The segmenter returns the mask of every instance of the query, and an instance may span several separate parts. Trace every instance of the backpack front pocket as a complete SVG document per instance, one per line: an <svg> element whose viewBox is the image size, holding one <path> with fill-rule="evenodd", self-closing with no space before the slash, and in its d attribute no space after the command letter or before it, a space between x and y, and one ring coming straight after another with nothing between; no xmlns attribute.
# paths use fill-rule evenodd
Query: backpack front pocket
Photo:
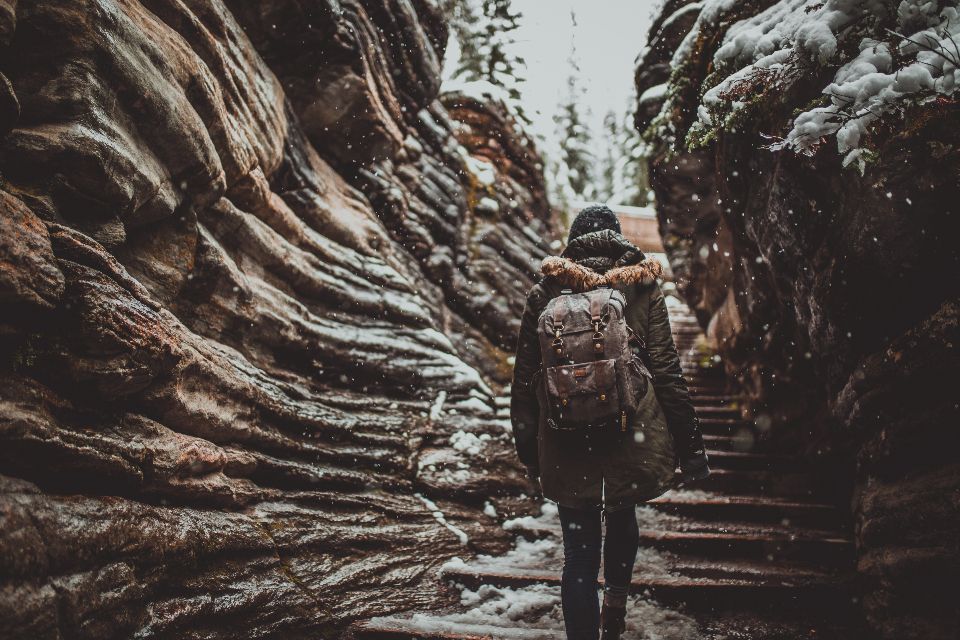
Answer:
<svg viewBox="0 0 960 640"><path fill-rule="evenodd" d="M619 418L621 411L620 392L615 358L578 364L549 367L545 370L545 379L550 415L548 422L551 427L566 430L605 426L615 419Z"/></svg>

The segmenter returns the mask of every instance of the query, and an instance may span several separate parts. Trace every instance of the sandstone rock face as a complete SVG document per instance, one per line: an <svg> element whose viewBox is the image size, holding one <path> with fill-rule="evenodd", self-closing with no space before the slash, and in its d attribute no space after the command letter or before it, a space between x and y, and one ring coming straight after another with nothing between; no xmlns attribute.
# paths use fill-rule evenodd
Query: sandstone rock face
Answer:
<svg viewBox="0 0 960 640"><path fill-rule="evenodd" d="M266 3L212 0L51 0L0 3L0 358L0 636L7 638L119 638L336 637L350 620L434 603L422 583L447 557L505 543L499 523L480 512L490 497L506 514L524 489L494 397L508 378L507 359L527 288L554 232L535 149L499 106L437 97L446 26L429 0L278 0Z"/></svg>
<svg viewBox="0 0 960 640"><path fill-rule="evenodd" d="M811 156L767 148L790 130L795 114L817 100L840 62L787 61L782 75L746 74L722 98L747 106L741 118L703 133L703 95L740 67L719 61L726 34L744 20L760 20L788 3L764 2L669 2L653 30L637 74L639 95L646 95L636 119L655 148L649 160L662 232L681 290L722 353L728 372L738 377L763 425L773 422L772 439L813 452L838 452L837 467L854 477L853 508L866 618L877 636L887 638L949 638L957 633L956 607L948 598L960 561L956 532L960 523L960 467L956 462L958 411L954 386L958 373L958 209L960 198L960 111L954 98L943 96L884 115L868 132L871 160L860 173L855 165L843 167L834 139L824 140ZM839 39L839 58L855 50L860 38L884 39L895 26L895 13L862 16ZM807 15L855 3L808 3ZM661 70L665 61L672 61L672 76Z"/></svg>

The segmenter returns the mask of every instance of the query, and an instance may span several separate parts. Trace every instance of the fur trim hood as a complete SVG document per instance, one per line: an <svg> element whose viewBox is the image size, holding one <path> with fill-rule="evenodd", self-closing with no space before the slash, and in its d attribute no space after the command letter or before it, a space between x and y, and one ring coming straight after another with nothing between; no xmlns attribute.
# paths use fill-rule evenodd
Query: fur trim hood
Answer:
<svg viewBox="0 0 960 640"><path fill-rule="evenodd" d="M655 258L645 258L636 264L613 268L601 274L568 258L557 256L551 256L544 259L541 266L542 273L546 276L551 277L577 291L583 291L602 286L621 286L633 284L649 285L654 283L662 274L662 266Z"/></svg>
<svg viewBox="0 0 960 640"><path fill-rule="evenodd" d="M643 253L619 233L608 229L584 234L571 241L561 256L552 256L544 259L541 267L542 273L563 285L581 291L603 286L650 285L662 276L662 266L657 260L645 257Z"/></svg>

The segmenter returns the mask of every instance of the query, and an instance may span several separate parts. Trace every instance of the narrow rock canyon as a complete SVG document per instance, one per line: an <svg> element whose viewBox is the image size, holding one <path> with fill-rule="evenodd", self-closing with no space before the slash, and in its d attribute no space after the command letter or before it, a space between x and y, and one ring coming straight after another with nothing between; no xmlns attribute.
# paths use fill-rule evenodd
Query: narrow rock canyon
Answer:
<svg viewBox="0 0 960 640"><path fill-rule="evenodd" d="M435 0L0 0L0 639L340 638L358 621L457 606L438 569L455 556L515 557L517 546L503 519L543 524L514 454L506 408L513 345L526 293L563 229L548 201L541 155L510 110L489 94L440 90L448 27ZM890 640L949 640L960 626L953 595L960 566L960 413L955 382L960 378L960 108L957 2L664 0L636 64L637 112L663 241L683 304L675 308L688 373L700 371L699 350L723 364L708 390L738 402L711 409L714 423L748 423L763 457L789 453L814 461L837 511L851 516L858 578L850 609L863 614L867 636Z"/></svg>

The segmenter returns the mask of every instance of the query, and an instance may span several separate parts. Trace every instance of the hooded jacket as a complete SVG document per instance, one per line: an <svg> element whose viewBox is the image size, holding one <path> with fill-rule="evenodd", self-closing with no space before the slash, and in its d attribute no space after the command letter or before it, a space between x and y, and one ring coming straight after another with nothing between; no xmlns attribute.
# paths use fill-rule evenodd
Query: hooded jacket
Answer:
<svg viewBox="0 0 960 640"><path fill-rule="evenodd" d="M513 376L511 414L515 444L520 459L534 475L540 475L544 496L570 508L603 505L610 508L640 503L660 495L671 486L676 465L675 448L681 455L702 447L702 438L672 336L665 300L657 281L663 271L659 262L646 256L616 231L602 230L582 235L571 241L562 255L545 258L542 265L543 278L529 291L519 333ZM545 420L540 347L537 333L538 319L550 300L566 289L582 291L606 285L623 292L627 303L625 317L629 327L645 341L653 380L640 402L640 408L626 432L594 433L571 433L550 429Z"/></svg>

